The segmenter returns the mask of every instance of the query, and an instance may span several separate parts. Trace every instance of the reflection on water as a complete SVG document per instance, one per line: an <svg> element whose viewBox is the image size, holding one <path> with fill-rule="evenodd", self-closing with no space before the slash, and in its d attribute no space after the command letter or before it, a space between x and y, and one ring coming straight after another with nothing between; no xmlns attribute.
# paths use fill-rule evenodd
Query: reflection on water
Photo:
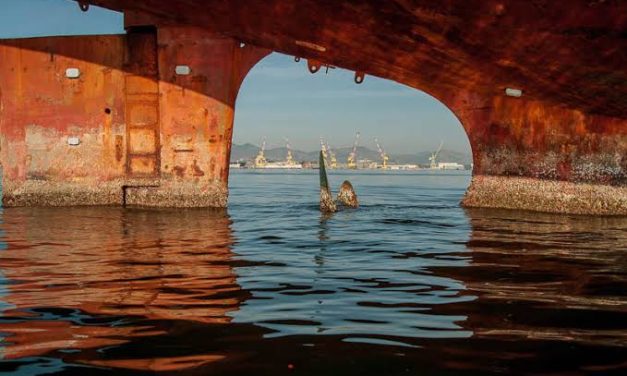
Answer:
<svg viewBox="0 0 627 376"><path fill-rule="evenodd" d="M227 313L236 309L246 295L238 286L232 265L230 221L224 212L204 211L147 211L110 208L73 208L69 209L5 209L3 214L4 250L0 260L4 285L1 331L9 334L2 349L3 359L13 359L43 355L53 350L103 348L131 342L135 339L163 334L163 330L150 324L147 320L181 320L212 324L228 324L231 320ZM75 357L89 364L119 365L134 368L165 369L177 362L177 367L220 359L217 353L187 358L112 360Z"/></svg>
<svg viewBox="0 0 627 376"><path fill-rule="evenodd" d="M468 182L467 174L391 174L351 173L363 207L322 217L317 210L316 174L304 172L286 174L242 172L231 177L231 206L229 211L201 210L151 210L108 208L4 209L0 216L0 370L26 374L58 372L82 374L161 372L236 374L468 374L520 373L621 374L627 367L627 219L573 217L517 212L460 209L458 202ZM338 185L345 176L330 176L334 186Z"/></svg>

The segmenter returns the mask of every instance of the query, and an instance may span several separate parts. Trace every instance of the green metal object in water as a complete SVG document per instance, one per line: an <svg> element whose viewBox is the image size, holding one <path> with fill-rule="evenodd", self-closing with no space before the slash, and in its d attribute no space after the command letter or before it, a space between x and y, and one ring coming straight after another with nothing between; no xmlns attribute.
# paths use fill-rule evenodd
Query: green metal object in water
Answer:
<svg viewBox="0 0 627 376"><path fill-rule="evenodd" d="M319 173L320 177L320 188L323 189L329 190L328 180L326 170L324 157L322 151L320 151L319 158L319 163L320 169Z"/></svg>
<svg viewBox="0 0 627 376"><path fill-rule="evenodd" d="M332 213L337 211L337 207L332 197L329 187L328 180L326 172L324 156L321 150L319 159L320 189L320 210L324 213Z"/></svg>

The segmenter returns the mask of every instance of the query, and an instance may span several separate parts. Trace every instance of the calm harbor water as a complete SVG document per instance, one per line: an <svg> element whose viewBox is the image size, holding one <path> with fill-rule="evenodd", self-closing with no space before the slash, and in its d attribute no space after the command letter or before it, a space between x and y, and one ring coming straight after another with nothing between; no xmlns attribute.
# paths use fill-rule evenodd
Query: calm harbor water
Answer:
<svg viewBox="0 0 627 376"><path fill-rule="evenodd" d="M230 183L231 193L229 210L158 210L111 208L8 208L0 211L0 371L26 375L59 373L85 375L154 373L248 375L348 375L625 374L627 370L627 218L598 218L487 210L463 210L458 204L470 180L469 172L333 172L329 176L335 191L345 177L351 179L363 206L324 217L318 210L318 172L233 171Z"/></svg>

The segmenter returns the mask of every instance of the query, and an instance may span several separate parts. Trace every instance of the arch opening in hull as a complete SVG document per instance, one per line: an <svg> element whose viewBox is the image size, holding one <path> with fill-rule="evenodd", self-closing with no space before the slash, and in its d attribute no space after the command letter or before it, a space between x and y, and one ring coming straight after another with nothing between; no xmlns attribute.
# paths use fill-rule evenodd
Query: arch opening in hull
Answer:
<svg viewBox="0 0 627 376"><path fill-rule="evenodd" d="M318 168L318 152L323 150L331 180L340 179L343 173L354 174L381 173L381 181L392 178L392 173L418 174L415 183L447 174L459 174L460 201L470 181L470 172L473 162L469 139L457 116L443 103L429 94L395 82L367 75L362 84L355 84L355 72L323 65L312 75L306 61L275 53L256 64L241 86L236 105L230 164L231 175L252 174L279 174L286 171L305 171ZM237 198L231 194L230 203ZM281 178L277 178L277 184L281 185ZM355 187L359 195L359 184Z"/></svg>

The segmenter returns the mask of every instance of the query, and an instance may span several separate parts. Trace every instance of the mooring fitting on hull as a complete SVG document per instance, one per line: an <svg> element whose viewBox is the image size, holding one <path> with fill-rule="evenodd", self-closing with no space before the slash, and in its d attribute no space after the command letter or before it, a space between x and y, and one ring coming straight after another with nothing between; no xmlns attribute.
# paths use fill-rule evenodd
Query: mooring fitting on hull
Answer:
<svg viewBox="0 0 627 376"><path fill-rule="evenodd" d="M87 12L89 9L89 5L88 1L84 0L78 0L79 7L83 12Z"/></svg>
<svg viewBox="0 0 627 376"><path fill-rule="evenodd" d="M365 74L366 73L357 71L358 72L355 72L354 80L356 84L360 84L363 83L365 76Z"/></svg>
<svg viewBox="0 0 627 376"><path fill-rule="evenodd" d="M307 64L308 62L308 68L310 72L310 73L314 74L318 72L320 69L322 64L318 61L313 59L308 59Z"/></svg>

